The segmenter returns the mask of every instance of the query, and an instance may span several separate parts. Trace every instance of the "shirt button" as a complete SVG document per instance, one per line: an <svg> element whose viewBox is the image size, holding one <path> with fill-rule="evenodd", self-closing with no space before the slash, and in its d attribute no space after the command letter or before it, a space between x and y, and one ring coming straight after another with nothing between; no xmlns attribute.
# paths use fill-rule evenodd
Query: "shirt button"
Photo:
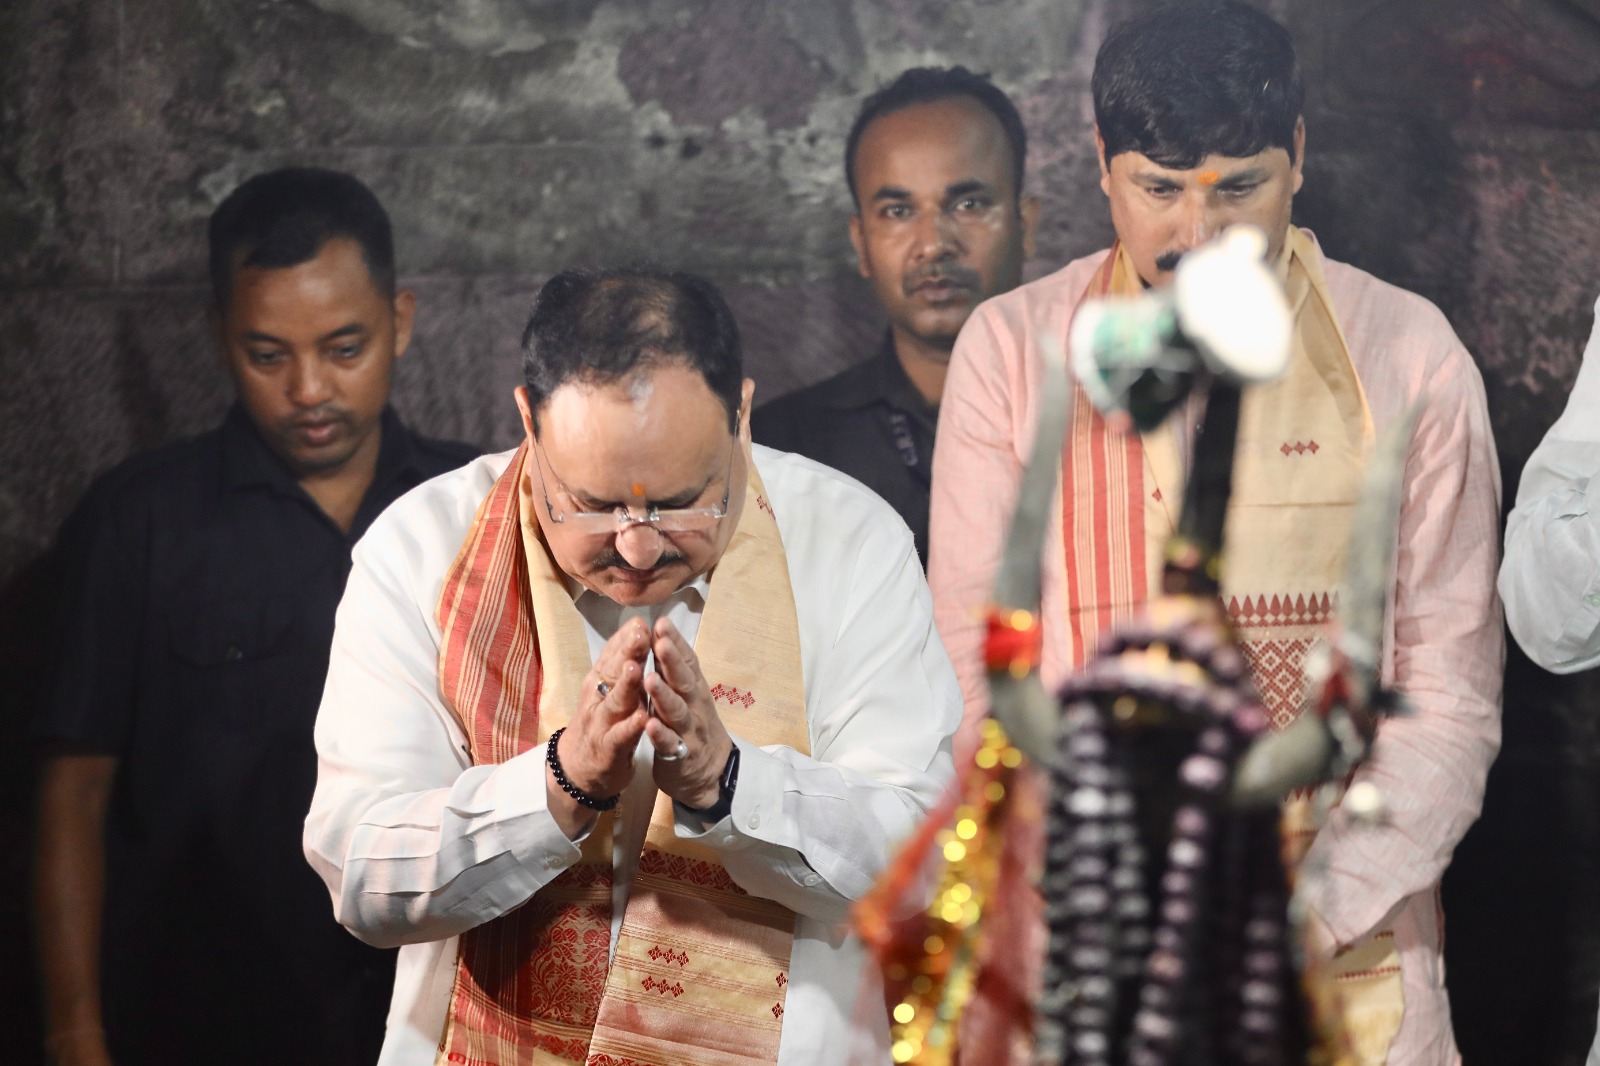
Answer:
<svg viewBox="0 0 1600 1066"><path fill-rule="evenodd" d="M1600 607L1600 594L1589 594L1584 599L1592 606Z"/></svg>
<svg viewBox="0 0 1600 1066"><path fill-rule="evenodd" d="M758 813L752 813L749 817L747 821L748 826L753 829L759 827L761 819Z"/></svg>
<svg viewBox="0 0 1600 1066"><path fill-rule="evenodd" d="M808 887L814 887L820 883L821 879L819 875L813 873L807 875L804 879L804 885Z"/></svg>
<svg viewBox="0 0 1600 1066"><path fill-rule="evenodd" d="M556 856L550 855L543 858L543 865L549 869L557 869L561 864L561 860Z"/></svg>

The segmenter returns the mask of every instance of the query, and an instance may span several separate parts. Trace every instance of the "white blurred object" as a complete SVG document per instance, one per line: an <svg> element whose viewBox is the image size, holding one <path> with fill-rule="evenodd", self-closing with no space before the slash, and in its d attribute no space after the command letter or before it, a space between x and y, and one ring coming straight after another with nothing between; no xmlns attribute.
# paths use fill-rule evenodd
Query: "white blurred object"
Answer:
<svg viewBox="0 0 1600 1066"><path fill-rule="evenodd" d="M1069 336L1073 373L1096 407L1106 414L1127 412L1140 429L1154 428L1186 394L1201 370L1241 386L1272 380L1285 370L1291 350L1292 316L1280 282L1264 259L1267 238L1255 227L1237 226L1181 258L1171 286L1132 296L1088 301L1075 316Z"/></svg>
<svg viewBox="0 0 1600 1066"><path fill-rule="evenodd" d="M1268 245L1264 234L1253 226L1234 226L1213 241L1185 255L1175 271L1173 286L1180 330L1196 345L1211 371L1246 385L1275 379L1287 367L1292 335L1292 319L1282 285L1263 259Z"/></svg>
<svg viewBox="0 0 1600 1066"><path fill-rule="evenodd" d="M1375 825L1382 821L1385 808L1382 795L1378 788L1369 782L1357 782L1350 787L1343 800L1342 807L1356 820L1363 825Z"/></svg>

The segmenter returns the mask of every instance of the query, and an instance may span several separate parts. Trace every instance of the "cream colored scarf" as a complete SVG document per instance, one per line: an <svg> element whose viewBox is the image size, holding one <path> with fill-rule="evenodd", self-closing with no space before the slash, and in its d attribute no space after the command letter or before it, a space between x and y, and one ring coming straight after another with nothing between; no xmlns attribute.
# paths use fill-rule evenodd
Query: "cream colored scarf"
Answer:
<svg viewBox="0 0 1600 1066"><path fill-rule="evenodd" d="M750 896L731 880L714 851L675 837L671 801L659 791L613 959L608 965L612 919L613 814L602 815L582 846L582 858L520 907L463 935L448 1019L437 1062L481 1066L584 1062L590 1066L751 1066L777 1060L795 915L779 904ZM568 721L591 663L583 622L541 539L527 475L528 448L525 442L481 506L470 534L447 577L439 605L441 691L465 730L474 764L499 763L542 743ZM754 744L782 744L809 753L797 623L782 540L753 461L739 527L716 567L695 647L721 717L729 731Z"/></svg>

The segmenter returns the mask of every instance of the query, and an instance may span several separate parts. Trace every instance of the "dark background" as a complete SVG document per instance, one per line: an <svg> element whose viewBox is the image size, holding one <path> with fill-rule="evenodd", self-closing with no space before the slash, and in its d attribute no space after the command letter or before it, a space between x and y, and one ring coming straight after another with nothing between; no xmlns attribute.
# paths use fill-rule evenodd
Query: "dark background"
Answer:
<svg viewBox="0 0 1600 1066"><path fill-rule="evenodd" d="M761 397L821 378L866 355L883 325L849 255L840 143L861 97L908 65L960 62L991 73L1018 101L1033 137L1027 183L1045 204L1034 276L1103 245L1110 232L1094 165L1086 81L1104 27L1147 4L1137 0L274 0L3 0L0 18L0 727L0 1049L28 1049L36 1038L24 895L32 786L25 747L47 574L40 562L62 517L91 478L130 453L214 424L230 394L204 333L204 218L243 177L286 162L346 168L373 185L395 218L403 276L419 297L417 341L398 369L395 404L421 430L499 449L515 443L516 334L534 288L557 268L646 257L707 273L726 289L740 318ZM1600 272L1600 0L1277 0L1263 5L1294 31L1308 78L1308 162L1297 214L1331 253L1439 303L1485 375L1509 501L1522 463L1561 408L1589 331ZM1593 1033L1600 968L1600 695L1592 678L1554 679L1511 651L1503 744L1483 813L1445 881L1450 979L1458 1037L1469 1064L1579 1063Z"/></svg>

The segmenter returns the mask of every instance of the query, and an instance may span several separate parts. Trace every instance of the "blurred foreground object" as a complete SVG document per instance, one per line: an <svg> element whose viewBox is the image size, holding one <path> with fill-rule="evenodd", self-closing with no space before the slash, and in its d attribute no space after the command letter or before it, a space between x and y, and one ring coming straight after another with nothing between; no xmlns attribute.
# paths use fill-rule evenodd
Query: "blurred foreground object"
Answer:
<svg viewBox="0 0 1600 1066"><path fill-rule="evenodd" d="M1009 1012L1031 1009L1016 980L985 980L983 940L1010 941L990 927L997 920L1016 928L1005 907L984 908L1024 867L1007 859L1023 813L1014 801L1022 755L1052 773L1042 891L1051 941L1035 1023L1034 1062L1147 1064L1185 1062L1298 1063L1351 1061L1326 977L1298 951L1305 909L1291 906L1276 804L1293 790L1346 776L1368 750L1373 712L1388 701L1377 684L1377 656L1410 418L1383 440L1358 508L1343 590L1344 626L1319 657L1302 715L1283 733L1274 733L1218 593L1243 388L1273 379L1289 361L1292 319L1280 282L1261 259L1266 243L1257 231L1236 229L1182 259L1171 288L1087 304L1072 323L1072 367L1093 403L1125 429L1157 427L1196 392L1206 395L1179 527L1167 545L1160 597L1106 640L1057 700L1038 679L1040 559L1049 524L1070 408L1065 359L1048 350L1040 415L987 621L992 718L959 794L901 861L901 877L862 904L860 928L886 964L897 1062L947 1063L962 1009L974 993L998 995ZM932 909L913 921L888 922L889 906L915 884L930 850L946 863ZM1338 798L1336 785L1316 792L1315 820ZM1379 816L1382 798L1364 794L1346 802Z"/></svg>

